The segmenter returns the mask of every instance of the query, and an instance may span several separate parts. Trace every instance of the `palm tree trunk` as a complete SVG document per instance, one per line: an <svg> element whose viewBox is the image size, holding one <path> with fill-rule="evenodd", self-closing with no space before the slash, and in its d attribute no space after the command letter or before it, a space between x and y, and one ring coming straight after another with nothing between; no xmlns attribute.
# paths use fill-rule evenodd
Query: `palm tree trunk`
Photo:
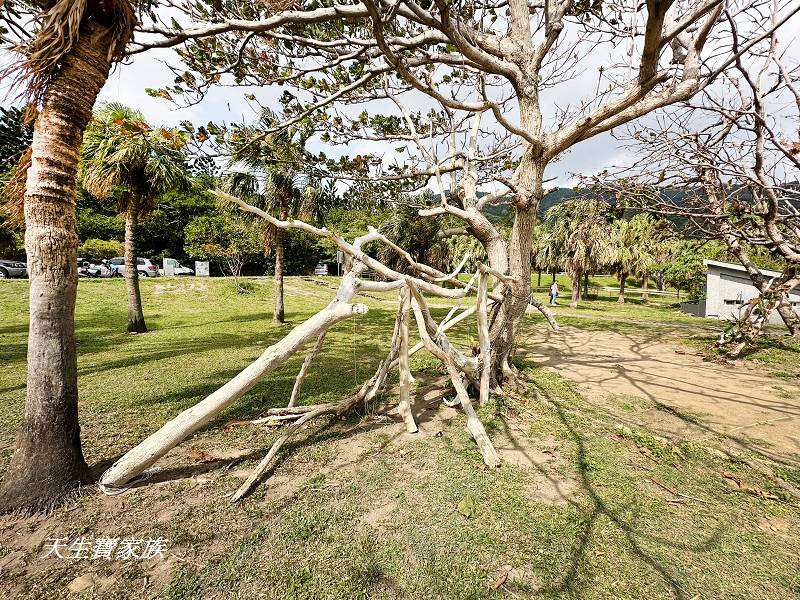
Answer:
<svg viewBox="0 0 800 600"><path fill-rule="evenodd" d="M132 198L128 204L125 223L125 276L128 301L128 317L127 332L132 333L144 333L148 331L144 320L139 283L139 276L137 266L136 243L136 229L138 224L139 208L138 198Z"/></svg>
<svg viewBox="0 0 800 600"><path fill-rule="evenodd" d="M648 302L649 298L648 287L649 289L649 274L645 273L643 276L643 282L642 287L643 291L642 296L642 302Z"/></svg>
<svg viewBox="0 0 800 600"><path fill-rule="evenodd" d="M618 276L619 276L620 287L619 288L618 303L621 304L625 303L625 289L626 281L628 274L625 272L620 272Z"/></svg>
<svg viewBox="0 0 800 600"><path fill-rule="evenodd" d="M572 289L572 299L570 305L571 308L577 308L578 304L582 298L581 290L581 286L583 277L583 271L578 271L573 274L571 281Z"/></svg>
<svg viewBox="0 0 800 600"><path fill-rule="evenodd" d="M590 273L586 272L583 277L583 297L588 297L589 293L589 274Z"/></svg>
<svg viewBox="0 0 800 600"><path fill-rule="evenodd" d="M25 199L26 245L30 283L27 392L24 416L0 493L0 511L36 512L49 510L60 503L82 484L90 482L91 477L82 452L78 416L77 362L74 329L74 314L77 284L75 197L78 152L96 97L107 79L111 65L108 50L113 37L110 29L94 22L85 26L70 52L63 60L61 69L48 86L35 126L32 144L32 163L27 175Z"/></svg>
<svg viewBox="0 0 800 600"><path fill-rule="evenodd" d="M275 237L275 268L274 272L275 282L275 304L273 316L273 322L280 324L285 323L284 294L284 283L283 279L284 261L284 234L283 229L278 228ZM285 220L288 216L288 209L285 202L282 202L280 213L280 219Z"/></svg>

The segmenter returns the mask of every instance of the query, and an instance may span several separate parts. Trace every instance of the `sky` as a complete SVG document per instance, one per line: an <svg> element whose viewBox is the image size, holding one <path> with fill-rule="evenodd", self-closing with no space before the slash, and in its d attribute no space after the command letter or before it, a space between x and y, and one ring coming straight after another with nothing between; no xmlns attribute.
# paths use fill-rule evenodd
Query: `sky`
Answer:
<svg viewBox="0 0 800 600"><path fill-rule="evenodd" d="M138 108L152 124L168 126L177 124L184 119L198 125L213 121L237 122L253 120L254 113L244 98L245 93L256 92L261 103L267 104L278 97L283 88L263 88L256 90L249 88L214 88L199 104L188 107L177 107L166 99L150 97L144 90L148 87L156 88L171 83L174 76L164 63L175 60L171 50L157 50L135 56L131 63L117 66L98 98L98 104L106 102L120 102ZM580 144L566 153L548 168L547 177L556 177L549 185L571 186L574 182L573 173L590 173L598 172L629 157L609 134L603 134ZM557 100L575 94L575 89L561 90ZM375 149L375 145L365 145L361 152ZM359 153L359 148L351 148L353 154ZM327 154L336 156L336 150Z"/></svg>
<svg viewBox="0 0 800 600"><path fill-rule="evenodd" d="M129 63L117 66L100 94L98 105L107 102L120 102L139 109L151 124L169 126L187 120L197 125L209 122L237 122L253 120L254 114L244 97L244 93L255 92L261 104L269 105L281 93L281 87L249 89L220 87L211 90L200 104L188 107L178 107L164 99L150 97L144 90L148 87L156 88L171 84L174 76L163 62L177 62L173 50L152 50L135 56ZM609 134L602 134L575 146L548 167L546 178L553 178L547 185L571 187L576 181L575 173L589 175L636 160ZM597 83L596 66L613 58L597 52L583 67L583 74L549 92L546 97L545 114L556 104L563 105L591 92ZM793 42L793 48L800 48L796 39L800 31L800 18L796 17L785 26L781 38L784 44ZM800 57L799 51L790 53L796 63ZM349 153L359 153L359 147L349 147ZM360 148L361 152L375 150L374 146ZM337 149L331 152L325 149L329 156L337 156ZM0 82L0 99L4 97L2 81ZM396 156L389 146L387 155ZM4 105L9 103L8 99L1 101ZM513 122L517 115L509 115Z"/></svg>

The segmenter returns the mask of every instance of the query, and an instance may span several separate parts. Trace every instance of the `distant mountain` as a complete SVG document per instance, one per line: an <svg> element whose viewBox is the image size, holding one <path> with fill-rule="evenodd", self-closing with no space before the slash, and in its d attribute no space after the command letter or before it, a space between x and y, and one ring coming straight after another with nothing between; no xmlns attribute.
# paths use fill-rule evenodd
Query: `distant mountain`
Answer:
<svg viewBox="0 0 800 600"><path fill-rule="evenodd" d="M569 188L559 187L544 196L540 202L538 214L542 218L549 208L572 199L585 196L594 196L590 193L585 191L576 190ZM497 222L506 219L509 215L510 210L507 203L503 203L485 208L484 212L492 222ZM478 195L480 197L485 194L479 192Z"/></svg>

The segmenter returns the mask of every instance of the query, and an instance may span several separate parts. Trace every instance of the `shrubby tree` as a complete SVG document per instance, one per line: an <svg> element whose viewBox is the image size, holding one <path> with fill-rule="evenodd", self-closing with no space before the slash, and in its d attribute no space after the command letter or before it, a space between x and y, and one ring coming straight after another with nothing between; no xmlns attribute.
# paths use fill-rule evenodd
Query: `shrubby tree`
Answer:
<svg viewBox="0 0 800 600"><path fill-rule="evenodd" d="M185 249L188 254L199 259L215 261L229 275L233 278L237 292L241 293L245 291L239 282L244 264L254 255L260 254L262 247L261 242L263 233L259 223L243 215L222 209L218 214L198 217L190 222L185 229Z"/></svg>
<svg viewBox="0 0 800 600"><path fill-rule="evenodd" d="M103 240L94 238L90 238L83 242L78 248L78 254L90 260L99 261L105 259L110 259L120 255L124 250L124 244L116 240Z"/></svg>
<svg viewBox="0 0 800 600"><path fill-rule="evenodd" d="M703 263L704 259L719 259L724 251L724 246L718 242L705 242L688 239L684 239L677 242L673 247L671 256L664 269L665 282L676 289L679 297L682 291L687 292L688 300L695 300L700 298L705 291L706 275L706 270Z"/></svg>
<svg viewBox="0 0 800 600"><path fill-rule="evenodd" d="M97 111L84 137L81 168L83 187L97 198L115 198L119 213L125 214L125 277L128 296L128 333L142 333L147 331L142 308L137 265L136 234L139 218L154 208L157 197L165 191L188 188L184 137L178 130L151 127L140 112L113 102L104 106Z"/></svg>

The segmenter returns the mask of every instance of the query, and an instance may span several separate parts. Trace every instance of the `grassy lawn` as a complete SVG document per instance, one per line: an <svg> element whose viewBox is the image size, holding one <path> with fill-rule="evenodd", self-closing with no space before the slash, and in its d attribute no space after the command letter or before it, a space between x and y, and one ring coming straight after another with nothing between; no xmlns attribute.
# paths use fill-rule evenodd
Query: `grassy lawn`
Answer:
<svg viewBox="0 0 800 600"><path fill-rule="evenodd" d="M0 522L0 591L0 597L40 598L67 597L77 577L89 582L82 594L99 598L482 598L505 597L602 598L800 598L800 512L785 487L744 460L714 450L714 440L669 439L625 425L583 398L576 386L550 369L521 363L529 384L481 409L488 430L505 461L501 469L486 471L459 413L421 395L442 374L435 362L421 352L413 358L422 433L411 437L377 405L348 420L311 425L286 446L270 479L239 507L227 501L281 430L230 423L257 417L267 408L285 404L303 356L296 356L200 433L164 457L146 485L115 497L88 490L70 507L43 519ZM86 458L99 471L167 420L220 386L289 330L270 323L272 288L269 279L249 279L249 293L237 296L229 280L143 280L144 309L151 333L135 336L124 334L126 311L123 281L81 280L76 317L82 430ZM336 326L306 384L301 402L311 404L339 399L373 371L386 349L394 318L395 294L359 299L370 306L369 313ZM27 306L27 282L9 280L0 286L0 465L8 461L24 401ZM713 336L714 324L689 317L664 303L616 305L615 299L593 299L574 310L558 306L558 320L571 327L612 331L663 330L673 337ZM46 537L102 536L170 539L164 561L53 560L40 558ZM287 319L299 323L328 302L333 290L296 278L287 279ZM769 342L755 355L778 380L799 372L800 348L778 341ZM774 471L782 481L800 485L798 465L783 464ZM454 336L459 344L472 341L474 328L467 326ZM646 408L631 400L624 408L632 413ZM524 327L542 327L542 319L532 316ZM441 316L448 310L444 302L434 310Z"/></svg>

